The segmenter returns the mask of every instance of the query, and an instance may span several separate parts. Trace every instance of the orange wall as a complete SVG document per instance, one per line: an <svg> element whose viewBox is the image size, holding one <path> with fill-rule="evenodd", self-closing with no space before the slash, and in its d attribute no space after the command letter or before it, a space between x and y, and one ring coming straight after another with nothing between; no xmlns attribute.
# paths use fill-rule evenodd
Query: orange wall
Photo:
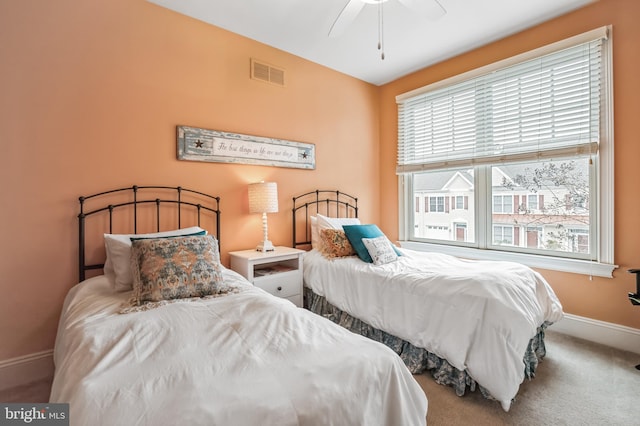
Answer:
<svg viewBox="0 0 640 426"><path fill-rule="evenodd" d="M640 64L636 54L640 31L634 17L640 16L640 4L633 0L603 0L579 11L378 88L272 48L139 0L48 1L42 0L0 1L0 203L0 235L4 236L0 256L0 361L52 348L62 301L67 290L77 282L77 196L134 184L180 185L220 195L223 214L223 263L228 264L227 251L255 246L261 235L260 216L247 214L246 184L263 179L278 181L281 213L269 215L269 236L277 244L290 244L290 196L315 188L337 188L358 195L363 221L378 222L390 238L397 238L396 142L396 95L441 79L606 24L614 24L616 168L616 262L621 266L613 280L542 271L559 295L567 312L640 329L640 313L626 301L626 292L633 289L633 279L625 269L640 266L640 233L637 220L640 203L635 183L639 181L640 169L636 165L640 147L636 142L640 90L635 74ZM294 169L176 161L175 125L184 125L316 143L317 167L315 171ZM249 80L249 59L253 57L287 70L288 83L285 89Z"/></svg>
<svg viewBox="0 0 640 426"><path fill-rule="evenodd" d="M627 298L627 292L635 290L635 276L626 272L628 268L640 268L640 194L638 190L640 147L638 137L640 131L640 82L638 75L640 68L640 24L640 3L636 0L599 0L591 5L520 33L422 70L383 86L381 90L381 173L380 177L381 199L392 205L397 204L397 180L395 174L397 135L397 111L395 96L446 78L519 54L604 25L613 25L613 43L615 163L615 261L619 266L612 279L594 277L591 281L588 276L540 270L553 287L568 313L640 329L640 308L631 306ZM389 209L381 218L381 227L393 240L398 234L398 217L396 209Z"/></svg>
<svg viewBox="0 0 640 426"><path fill-rule="evenodd" d="M379 88L267 46L186 17L142 0L24 0L0 2L0 163L1 190L0 233L3 242L0 257L0 361L52 348L63 297L77 281L77 196L134 184L180 185L221 196L223 263L228 264L227 251L254 247L261 238L261 216L247 213L247 183L266 179L279 183L280 213L269 215L269 238L277 245L291 244L291 196L311 189L340 189L359 196L362 216L366 221L378 221L379 141ZM176 124L315 143L317 157L315 170L176 161ZM249 64L252 57L286 69L288 81L285 89L249 79Z"/></svg>

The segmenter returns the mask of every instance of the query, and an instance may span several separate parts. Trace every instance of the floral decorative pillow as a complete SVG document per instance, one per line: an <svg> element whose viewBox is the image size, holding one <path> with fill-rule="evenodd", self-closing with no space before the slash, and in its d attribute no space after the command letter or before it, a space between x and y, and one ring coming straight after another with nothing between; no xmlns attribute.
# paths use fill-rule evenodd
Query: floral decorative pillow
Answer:
<svg viewBox="0 0 640 426"><path fill-rule="evenodd" d="M324 229L320 231L320 238L322 242L321 248L321 252L325 257L330 258L343 257L355 255L355 251L346 236L344 231L333 229Z"/></svg>
<svg viewBox="0 0 640 426"><path fill-rule="evenodd" d="M380 265L392 262L396 260L398 256L392 245L386 236L380 236L373 238L362 238L362 241L371 257L375 265Z"/></svg>
<svg viewBox="0 0 640 426"><path fill-rule="evenodd" d="M343 225L359 225L360 223L359 218L334 218L325 216L321 214L317 214L311 217L312 244L312 248L318 249L321 253L323 250L323 241L320 236L321 230L328 229L343 230Z"/></svg>
<svg viewBox="0 0 640 426"><path fill-rule="evenodd" d="M133 287L133 273L131 267L131 239L154 238L160 238L193 235L206 235L207 231L199 227L190 227L181 229L169 231L145 234L104 234L106 257L104 268L104 274L112 280L116 291L130 291Z"/></svg>
<svg viewBox="0 0 640 426"><path fill-rule="evenodd" d="M166 300L198 297L229 292L224 283L219 256L217 241L213 236L191 236L167 238L132 240L131 265L133 273L133 296L137 305Z"/></svg>

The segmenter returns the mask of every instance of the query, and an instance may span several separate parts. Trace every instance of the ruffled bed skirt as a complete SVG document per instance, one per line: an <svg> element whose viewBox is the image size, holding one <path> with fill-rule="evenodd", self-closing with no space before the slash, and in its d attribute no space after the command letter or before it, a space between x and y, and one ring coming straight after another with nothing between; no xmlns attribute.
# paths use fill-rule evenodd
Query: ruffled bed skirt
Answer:
<svg viewBox="0 0 640 426"><path fill-rule="evenodd" d="M375 328L364 322L353 317L329 303L325 298L314 293L311 289L304 287L304 307L313 312L323 316L351 331L382 343L394 350L401 358L412 374L419 374L429 370L437 383L452 386L458 396L463 396L467 389L474 392L477 387L485 398L493 399L487 390L481 386L465 371L461 371L451 365L444 359L397 337ZM538 327L537 334L530 340L523 359L526 378L533 378L538 364L546 354L544 339L544 331L549 324L545 323Z"/></svg>

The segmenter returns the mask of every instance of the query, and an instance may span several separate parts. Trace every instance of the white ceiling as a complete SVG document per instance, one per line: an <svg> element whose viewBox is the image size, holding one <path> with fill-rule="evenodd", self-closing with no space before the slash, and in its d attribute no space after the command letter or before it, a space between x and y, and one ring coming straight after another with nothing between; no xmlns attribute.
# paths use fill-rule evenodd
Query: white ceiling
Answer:
<svg viewBox="0 0 640 426"><path fill-rule="evenodd" d="M447 13L442 17L434 21L414 13L397 0L389 0L384 3L383 25L385 60L381 59L378 49L378 5L367 4L340 37L327 37L331 26L348 0L147 0L153 3L255 40L376 85L387 83L412 72L499 39L598 0L413 0L418 1L438 1Z"/></svg>

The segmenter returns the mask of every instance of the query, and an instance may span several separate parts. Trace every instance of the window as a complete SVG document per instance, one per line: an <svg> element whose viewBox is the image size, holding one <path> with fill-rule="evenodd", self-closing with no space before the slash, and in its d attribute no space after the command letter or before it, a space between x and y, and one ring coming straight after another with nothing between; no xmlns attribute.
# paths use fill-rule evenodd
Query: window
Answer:
<svg viewBox="0 0 640 426"><path fill-rule="evenodd" d="M610 95L611 87L610 69L611 59L606 27L573 38L397 97L399 132L397 173L400 177L401 239L416 248L434 244L451 246L454 254L459 250L480 250L484 259L494 253L504 259L505 252L527 254L526 259L546 265L551 258L567 261L554 263L554 269L582 272L588 263L589 274L610 276L613 266L613 198L611 187L613 174ZM451 231L437 234L421 233L412 225L430 220L425 216L433 212L440 213L437 221L450 227ZM419 213L410 204L414 194L427 192L429 201L429 212ZM594 263L602 264L603 268L594 273Z"/></svg>
<svg viewBox="0 0 640 426"><path fill-rule="evenodd" d="M571 246L571 250L578 252L588 252L589 248L589 234L588 229L584 228L582 229L569 229L569 235L568 242Z"/></svg>
<svg viewBox="0 0 640 426"><path fill-rule="evenodd" d="M493 213L513 213L513 195L493 195Z"/></svg>
<svg viewBox="0 0 640 426"><path fill-rule="evenodd" d="M514 241L513 232L514 232L514 228L510 226L501 226L493 225L493 244L500 245L504 244L509 245L513 245Z"/></svg>
<svg viewBox="0 0 640 426"><path fill-rule="evenodd" d="M429 212L445 212L445 197L443 196L433 196L429 197Z"/></svg>
<svg viewBox="0 0 640 426"><path fill-rule="evenodd" d="M468 196L456 196L455 199L455 209L459 210L468 209Z"/></svg>

